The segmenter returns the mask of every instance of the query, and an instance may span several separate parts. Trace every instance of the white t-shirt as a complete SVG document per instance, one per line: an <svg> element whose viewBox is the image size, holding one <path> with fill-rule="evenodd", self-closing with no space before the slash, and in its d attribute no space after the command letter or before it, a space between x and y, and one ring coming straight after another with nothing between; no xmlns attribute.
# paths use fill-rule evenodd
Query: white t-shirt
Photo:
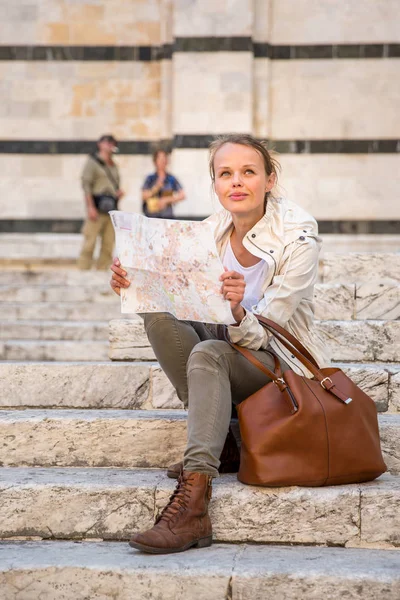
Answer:
<svg viewBox="0 0 400 600"><path fill-rule="evenodd" d="M263 296L262 287L266 277L268 266L266 262L262 259L254 265L249 267L245 267L240 264L236 258L232 249L230 240L229 239L223 259L223 264L228 270L235 271L243 275L246 283L244 299L241 304L247 310L251 311L253 306L257 305Z"/></svg>

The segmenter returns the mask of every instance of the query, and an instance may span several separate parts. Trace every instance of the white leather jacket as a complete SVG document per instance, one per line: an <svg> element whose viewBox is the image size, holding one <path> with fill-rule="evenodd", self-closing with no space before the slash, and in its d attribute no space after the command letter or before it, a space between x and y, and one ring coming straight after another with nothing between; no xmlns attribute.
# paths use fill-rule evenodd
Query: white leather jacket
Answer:
<svg viewBox="0 0 400 600"><path fill-rule="evenodd" d="M322 242L318 234L318 227L315 219L299 206L283 198L275 198L269 197L264 217L247 233L243 241L245 248L254 255L266 261L269 267L263 287L263 298L244 318L238 326L228 327L230 337L233 342L253 350L265 349L268 345L298 373L312 378L312 375L287 349L261 326L253 313L259 314L272 320L284 327L298 339L306 347L316 360L320 367L329 366L330 362L325 353L324 345L314 324L314 314L313 293L318 271L318 257ZM233 226L231 214L224 210L214 214L206 220L214 225L214 233L219 254L223 257Z"/></svg>

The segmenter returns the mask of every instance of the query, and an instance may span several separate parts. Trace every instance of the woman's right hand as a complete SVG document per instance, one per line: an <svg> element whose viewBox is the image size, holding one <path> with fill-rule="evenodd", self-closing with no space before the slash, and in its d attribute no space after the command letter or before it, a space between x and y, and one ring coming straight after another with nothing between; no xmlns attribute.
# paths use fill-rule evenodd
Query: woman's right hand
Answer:
<svg viewBox="0 0 400 600"><path fill-rule="evenodd" d="M116 294L120 295L121 288L125 288L129 287L130 283L125 277L127 273L120 267L120 262L118 258L115 258L111 267L110 267L113 273L110 282L111 287Z"/></svg>

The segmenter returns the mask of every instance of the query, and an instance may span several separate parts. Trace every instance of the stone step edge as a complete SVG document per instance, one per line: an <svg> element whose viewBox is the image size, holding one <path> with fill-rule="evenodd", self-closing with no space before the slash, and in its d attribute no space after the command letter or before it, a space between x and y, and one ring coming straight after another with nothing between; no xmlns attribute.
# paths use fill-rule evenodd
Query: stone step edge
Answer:
<svg viewBox="0 0 400 600"><path fill-rule="evenodd" d="M214 527L214 539L221 542L293 543L334 545L350 547L399 547L398 515L396 508L400 500L400 477L385 474L375 481L367 483L315 488L296 487L266 488L244 485L238 481L236 475L223 475L214 481L210 512ZM164 469L58 468L0 468L0 486L3 508L1 537L6 540L17 537L30 538L81 539L100 538L112 540L128 539L132 531L151 526L155 517L165 505L177 482L167 478ZM239 511L246 507L244 519Z"/></svg>
<svg viewBox="0 0 400 600"><path fill-rule="evenodd" d="M93 542L89 543L53 542L6 543L0 547L0 578L5 597L14 600L28 584L35 597L58 598L61 590L64 598L77 598L85 589L85 597L107 597L112 589L120 600L131 600L133 589L137 600L148 598L149 590L158 590L163 600L175 600L179 597L188 600L214 600L218 599L243 600L289 598L297 598L300 590L303 598L363 597L363 600L373 600L377 598L395 598L400 588L399 554L394 551L310 547L231 545L214 545L209 548L189 551L178 555L146 555L129 548L126 543Z"/></svg>

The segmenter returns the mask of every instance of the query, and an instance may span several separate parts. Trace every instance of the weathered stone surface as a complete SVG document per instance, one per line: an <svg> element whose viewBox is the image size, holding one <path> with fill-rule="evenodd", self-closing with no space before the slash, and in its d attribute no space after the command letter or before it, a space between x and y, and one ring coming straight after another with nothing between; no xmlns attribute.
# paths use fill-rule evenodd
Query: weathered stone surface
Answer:
<svg viewBox="0 0 400 600"><path fill-rule="evenodd" d="M53 410L0 411L0 437L3 441L0 447L0 466L94 466L139 467L143 468L164 467L181 459L186 443L186 414L180 411L101 410L94 411L80 410Z"/></svg>
<svg viewBox="0 0 400 600"><path fill-rule="evenodd" d="M2 360L28 361L104 361L108 360L108 345L106 341L89 341L83 340L79 341L17 340L10 340L4 343L0 358Z"/></svg>
<svg viewBox="0 0 400 600"><path fill-rule="evenodd" d="M338 364L343 370L359 387L375 401L378 412L386 412L388 409L389 387L389 373L385 365L354 365Z"/></svg>
<svg viewBox="0 0 400 600"><path fill-rule="evenodd" d="M313 599L346 597L352 600L384 600L397 600L400 589L399 567L400 561L399 553L394 551L307 547L274 546L214 545L210 548L174 555L151 556L129 549L125 543L96 542L86 543L37 541L3 543L0 547L0 586L7 600L35 600L39 598L55 600L82 600L98 598L102 600L149 600L156 589L157 600L241 600L298 600L300 589L302 598Z"/></svg>
<svg viewBox="0 0 400 600"><path fill-rule="evenodd" d="M108 322L88 321L84 322L72 321L2 321L0 324L0 338L7 340L99 340L106 341L108 338Z"/></svg>
<svg viewBox="0 0 400 600"><path fill-rule="evenodd" d="M350 320L354 318L355 290L355 286L350 284L320 284L315 286L315 292L314 296L315 306L315 318L322 320Z"/></svg>
<svg viewBox="0 0 400 600"><path fill-rule="evenodd" d="M92 286L99 286L108 287L110 278L108 272L91 270L92 271L82 271L75 269L63 269L59 267L55 269L41 269L29 270L3 269L0 273L0 285L5 286L68 286L69 289L73 286L86 286L90 288Z"/></svg>
<svg viewBox="0 0 400 600"><path fill-rule="evenodd" d="M389 471L393 474L400 474L400 414L387 415L381 415L379 419L379 425L382 449L383 455Z"/></svg>
<svg viewBox="0 0 400 600"><path fill-rule="evenodd" d="M366 283L356 286L355 318L359 320L370 319L376 319L395 320L400 318L400 285L385 285L382 283Z"/></svg>
<svg viewBox="0 0 400 600"><path fill-rule="evenodd" d="M400 321L318 321L317 325L324 341L325 341L332 359L336 361L355 361L366 362L370 361L391 362L400 362ZM140 360L143 348L150 348L141 320L133 321L126 319L110 321L110 359L115 360ZM149 360L155 360L154 353L149 349Z"/></svg>
<svg viewBox="0 0 400 600"><path fill-rule="evenodd" d="M374 544L386 544L400 547L400 479L397 477L390 477L386 475L373 482L363 485L361 491L361 524L360 541L361 545L365 543Z"/></svg>
<svg viewBox="0 0 400 600"><path fill-rule="evenodd" d="M14 285L4 286L0 286L0 302L89 302L110 303L119 308L120 303L119 299L108 284L95 286L83 286L55 285L47 286L41 285L31 286L27 285L23 286Z"/></svg>
<svg viewBox="0 0 400 600"><path fill-rule="evenodd" d="M318 324L321 335L327 346L332 359L336 361L362 361L398 362L400 358L400 321L352 321L325 321Z"/></svg>
<svg viewBox="0 0 400 600"><path fill-rule="evenodd" d="M110 346L109 355L111 360L155 360L155 355L150 345L146 334L144 330L143 322L139 317L137 320L123 319L110 320Z"/></svg>
<svg viewBox="0 0 400 600"><path fill-rule="evenodd" d="M120 307L110 303L56 302L13 303L7 303L5 302L1 304L1 308L10 320L53 320L64 321L69 320L78 321L82 320L97 321L107 321L120 317Z"/></svg>
<svg viewBox="0 0 400 600"><path fill-rule="evenodd" d="M389 410L392 412L400 412L400 370L390 375L389 386Z"/></svg>
<svg viewBox="0 0 400 600"><path fill-rule="evenodd" d="M164 467L181 459L186 442L186 412L177 410L132 410L28 410L0 410L0 437L3 441L0 451L0 465L7 466L91 466ZM400 473L400 415L380 415L380 427L383 451L389 470L393 473Z"/></svg>
<svg viewBox="0 0 400 600"><path fill-rule="evenodd" d="M50 363L29 364L23 363L0 363L0 407L63 408L126 408L130 409L143 408L150 400L150 365L123 363Z"/></svg>
<svg viewBox="0 0 400 600"><path fill-rule="evenodd" d="M146 555L133 550L125 543L90 543L78 544L71 542L32 542L28 543L5 543L0 545L0 587L7 600L86 600L150 600L154 598L158 600L225 600L236 558L243 549L236 546L217 546L186 553L158 556Z"/></svg>
<svg viewBox="0 0 400 600"><path fill-rule="evenodd" d="M184 408L183 404L178 397L175 390L163 371L159 366L154 366L151 368L152 388L152 404L155 409L171 409L175 408L180 409Z"/></svg>
<svg viewBox="0 0 400 600"><path fill-rule="evenodd" d="M369 484L315 488L262 488L240 484L234 475L222 475L213 485L213 495L210 507L214 540L226 542L291 543L365 546L377 542L389 546L398 544L398 512L394 508L400 497L400 484L398 478L387 475ZM128 539L131 533L150 526L155 516L165 505L176 483L167 478L164 470L63 468L0 468L0 490L3 509L0 516L0 537L38 537L62 539L81 538ZM365 505L359 498L366 491ZM384 498L388 499L387 507L383 509ZM366 511L364 528L364 506Z"/></svg>
<svg viewBox="0 0 400 600"><path fill-rule="evenodd" d="M232 600L299 600L300 597L309 600L313 600L345 598L351 600L375 600L379 598L387 600L396 600L400 592L400 578L399 574L400 556L396 551L365 550L332 548L277 547L247 546L237 559L232 579Z"/></svg>
<svg viewBox="0 0 400 600"><path fill-rule="evenodd" d="M400 253L354 253L341 254L331 253L325 253L323 261L323 281L326 283L355 283L364 282L368 283L372 279L381 283L400 283Z"/></svg>
<svg viewBox="0 0 400 600"><path fill-rule="evenodd" d="M80 538L129 539L132 531L150 527L154 519L154 495L157 483L165 475L160 471L134 471L103 469L37 469L16 468L1 470L0 490L2 499L2 508L0 518L0 537L35 537L63 539Z"/></svg>

